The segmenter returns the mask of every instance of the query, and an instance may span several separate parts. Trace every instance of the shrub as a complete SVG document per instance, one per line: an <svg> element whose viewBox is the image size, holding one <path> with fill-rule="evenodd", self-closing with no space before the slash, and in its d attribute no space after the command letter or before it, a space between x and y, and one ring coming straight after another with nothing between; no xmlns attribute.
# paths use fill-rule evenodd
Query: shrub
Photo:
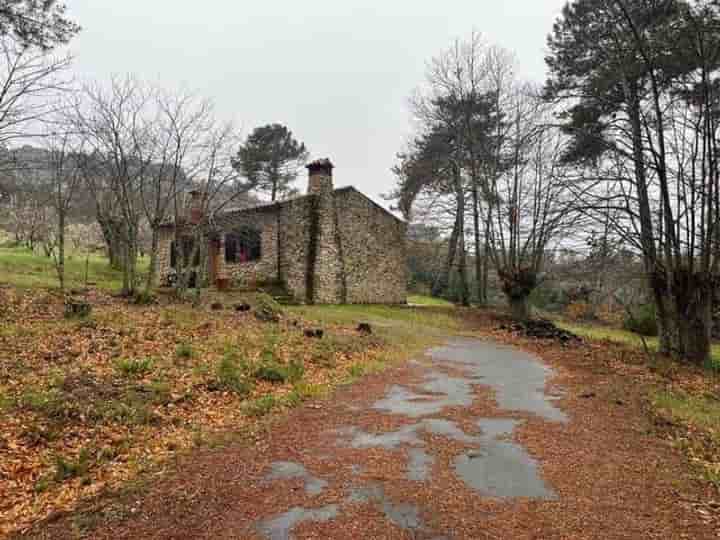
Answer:
<svg viewBox="0 0 720 540"><path fill-rule="evenodd" d="M292 360L289 364L287 368L287 380L294 383L299 381L303 378L305 370L302 361Z"/></svg>
<svg viewBox="0 0 720 540"><path fill-rule="evenodd" d="M280 305L269 295L265 293L260 293L256 299L255 316L260 320L266 322L275 322L279 321L283 311Z"/></svg>
<svg viewBox="0 0 720 540"><path fill-rule="evenodd" d="M704 368L709 371L715 373L720 374L720 359L714 357L710 357L712 358L707 359L704 364Z"/></svg>
<svg viewBox="0 0 720 540"><path fill-rule="evenodd" d="M287 365L281 364L273 360L264 362L256 368L254 375L256 379L274 383L277 382L295 382L301 380L304 374L304 367L301 361L292 361Z"/></svg>
<svg viewBox="0 0 720 540"><path fill-rule="evenodd" d="M629 331L645 336L658 336L658 328L654 304L646 304L631 310L631 313L627 314L623 323L623 328Z"/></svg>
<svg viewBox="0 0 720 540"><path fill-rule="evenodd" d="M84 476L88 472L90 465L90 457L89 453L86 449L82 449L77 459L71 460L66 459L59 455L55 457L55 469L54 480L57 482L61 482L67 479Z"/></svg>
<svg viewBox="0 0 720 540"><path fill-rule="evenodd" d="M244 409L247 415L259 417L264 416L270 412L277 404L275 397L271 395L267 395L249 402Z"/></svg>
<svg viewBox="0 0 720 540"><path fill-rule="evenodd" d="M596 318L594 306L591 303L583 301L576 301L571 303L567 306L565 311L568 318L572 320L592 320Z"/></svg>
<svg viewBox="0 0 720 540"><path fill-rule="evenodd" d="M351 377L358 378L362 377L366 373L366 369L364 365L360 363L354 363L348 367L348 371Z"/></svg>
<svg viewBox="0 0 720 540"><path fill-rule="evenodd" d="M139 378L147 374L152 370L154 362L151 358L147 357L146 358L134 359L121 359L116 364L116 369L125 377Z"/></svg>
<svg viewBox="0 0 720 540"><path fill-rule="evenodd" d="M192 347L188 342L184 342L179 344L176 348L176 358L188 359L192 358L194 352Z"/></svg>
<svg viewBox="0 0 720 540"><path fill-rule="evenodd" d="M268 362L262 364L256 368L254 375L256 379L274 383L275 382L286 382L288 375L285 367L275 362Z"/></svg>
<svg viewBox="0 0 720 540"><path fill-rule="evenodd" d="M225 354L221 360L217 367L214 381L209 384L210 390L223 390L230 391L242 396L249 394L252 390L252 386L251 382L247 380L243 372L233 354Z"/></svg>
<svg viewBox="0 0 720 540"><path fill-rule="evenodd" d="M142 306L153 305L157 303L157 299L155 295L151 292L147 291L137 291L131 299L131 303Z"/></svg>

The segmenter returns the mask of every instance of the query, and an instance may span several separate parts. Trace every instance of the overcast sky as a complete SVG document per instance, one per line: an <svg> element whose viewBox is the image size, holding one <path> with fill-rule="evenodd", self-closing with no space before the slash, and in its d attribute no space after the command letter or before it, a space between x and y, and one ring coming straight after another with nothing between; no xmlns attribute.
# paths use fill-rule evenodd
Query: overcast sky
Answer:
<svg viewBox="0 0 720 540"><path fill-rule="evenodd" d="M70 14L84 29L72 44L76 72L83 78L106 80L112 75L131 73L169 88L180 87L191 89L213 100L221 118L234 118L246 134L256 126L277 121L288 126L307 146L313 157L329 157L335 164L335 186L354 185L375 199L392 189L395 180L390 170L410 131L408 96L423 80L427 60L451 45L454 39L467 37L476 29L487 41L515 51L525 78L543 81L545 38L566 0L291 0L66 0ZM297 187L306 188L304 174Z"/></svg>

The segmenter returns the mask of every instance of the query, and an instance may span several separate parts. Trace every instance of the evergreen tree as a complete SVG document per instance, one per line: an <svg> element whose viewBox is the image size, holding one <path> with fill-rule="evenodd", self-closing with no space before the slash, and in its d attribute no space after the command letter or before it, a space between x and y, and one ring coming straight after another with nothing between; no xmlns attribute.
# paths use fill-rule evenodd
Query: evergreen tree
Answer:
<svg viewBox="0 0 720 540"><path fill-rule="evenodd" d="M286 198L296 192L292 187L292 182L296 180L300 168L306 164L309 155L304 144L295 139L287 127L279 124L269 124L255 129L248 137L246 141L241 147L234 162L234 166L253 184L257 186L255 190L269 194L272 201L279 199Z"/></svg>

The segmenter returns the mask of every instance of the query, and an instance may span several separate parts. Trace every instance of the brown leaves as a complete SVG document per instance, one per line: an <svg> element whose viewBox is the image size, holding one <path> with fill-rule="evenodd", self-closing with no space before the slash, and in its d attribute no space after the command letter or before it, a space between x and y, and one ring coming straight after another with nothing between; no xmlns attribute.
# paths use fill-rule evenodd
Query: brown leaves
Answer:
<svg viewBox="0 0 720 540"><path fill-rule="evenodd" d="M56 511L73 509L79 501L107 488L114 488L168 460L177 453L212 438L213 433L242 430L255 421L244 412L244 402L273 394L279 404L296 402L293 384L256 381L249 397L225 390L212 392L206 382L216 376L217 366L225 354L235 354L240 365L254 365L270 354L281 366L300 361L305 365L303 383L309 388L337 383L350 363L376 358L382 351L378 341L357 344L342 335L353 335L353 328L327 328L323 340L306 340L302 333L303 324L263 325L245 311L194 310L187 305L137 307L90 290L88 296L94 304L92 319L71 322L62 317L62 297L37 292L0 289L3 329L0 333L0 442L0 536L24 528ZM179 345L184 343L186 352L179 355Z"/></svg>

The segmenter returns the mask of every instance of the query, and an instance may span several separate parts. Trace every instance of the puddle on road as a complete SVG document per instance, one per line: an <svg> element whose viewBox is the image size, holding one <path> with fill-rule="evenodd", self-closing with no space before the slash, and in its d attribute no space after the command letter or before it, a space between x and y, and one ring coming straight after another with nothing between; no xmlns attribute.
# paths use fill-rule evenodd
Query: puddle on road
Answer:
<svg viewBox="0 0 720 540"><path fill-rule="evenodd" d="M395 503L386 496L382 487L377 484L367 486L351 490L350 494L345 501L351 504L359 504L374 503L379 505L388 520L403 529L409 531L421 531L425 530L420 514L419 508L415 505L404 503Z"/></svg>
<svg viewBox="0 0 720 540"><path fill-rule="evenodd" d="M339 510L339 505L331 505L317 509L308 509L297 507L277 516L261 521L256 527L257 532L269 540L287 540L291 538L291 531L299 524L306 521L325 522L333 519L338 516Z"/></svg>
<svg viewBox="0 0 720 540"><path fill-rule="evenodd" d="M551 370L525 353L473 339L458 339L429 352L435 366L449 367L462 373L451 375L433 369L414 390L398 385L392 386L384 397L373 404L372 409L416 419L416 423L404 426L395 431L377 434L369 433L355 426L348 426L336 431L339 443L358 449L379 448L394 450L409 445L406 477L412 481L429 482L435 460L432 449L420 435L422 431L450 438L473 447L455 458L454 471L469 487L484 495L501 498L531 498L551 500L558 498L540 477L537 463L522 446L512 441L513 432L521 421L515 419L477 418L478 434L468 434L453 421L428 417L438 415L448 407L469 407L474 399L473 386L482 384L493 389L500 409L515 413L530 413L550 421L568 422L567 416L552 403L559 397L545 395L544 388ZM270 540L285 540L291 538L291 530L302 521L327 521L335 518L344 504L376 503L389 521L416 535L431 536L420 518L420 509L415 505L389 500L380 484L372 484L352 490L341 503L317 509L295 508L259 523L256 530ZM266 480L304 478L306 494L319 494L326 488L327 482L312 476L301 464L290 462L276 462ZM353 473L357 474L363 469L353 464Z"/></svg>
<svg viewBox="0 0 720 540"><path fill-rule="evenodd" d="M552 373L550 369L527 354L517 350L471 339L457 339L445 346L433 349L429 353L436 362L445 363L453 367L462 369L475 383L490 386L495 392L496 399L500 408L507 411L528 412L552 421L568 422L567 416L552 403L553 399L545 394L546 381Z"/></svg>
<svg viewBox="0 0 720 540"><path fill-rule="evenodd" d="M414 445L421 445L425 443L416 434L418 424L406 426L397 431L384 433L376 435L364 431L355 427L348 427L337 431L336 433L345 438L349 438L349 446L358 449L374 448L395 449L405 444Z"/></svg>
<svg viewBox="0 0 720 540"><path fill-rule="evenodd" d="M407 478L412 481L423 482L427 481L430 476L431 470L435 460L433 456L429 455L425 450L417 448L413 448L408 451L409 458L407 474Z"/></svg>
<svg viewBox="0 0 720 540"><path fill-rule="evenodd" d="M491 419L482 419L477 422L483 431L480 450L467 452L456 458L454 467L457 474L468 486L487 496L502 498L530 498L550 500L556 500L557 496L546 485L538 473L538 464L520 445L508 440L519 422L515 420Z"/></svg>
<svg viewBox="0 0 720 540"><path fill-rule="evenodd" d="M414 418L419 418L438 414L448 407L465 406L471 405L473 398L472 386L476 382L468 379L453 378L446 374L438 372L432 372L426 376L425 381L416 386L427 393L439 394L434 396L416 393L402 386L392 386L385 397L372 405L374 409Z"/></svg>
<svg viewBox="0 0 720 540"><path fill-rule="evenodd" d="M284 480L297 478L301 478L305 484L305 492L310 496L319 495L327 487L328 483L324 480L317 478L310 474L303 465L293 462L275 462L271 464L271 471L263 478L267 481L271 482L279 480Z"/></svg>

